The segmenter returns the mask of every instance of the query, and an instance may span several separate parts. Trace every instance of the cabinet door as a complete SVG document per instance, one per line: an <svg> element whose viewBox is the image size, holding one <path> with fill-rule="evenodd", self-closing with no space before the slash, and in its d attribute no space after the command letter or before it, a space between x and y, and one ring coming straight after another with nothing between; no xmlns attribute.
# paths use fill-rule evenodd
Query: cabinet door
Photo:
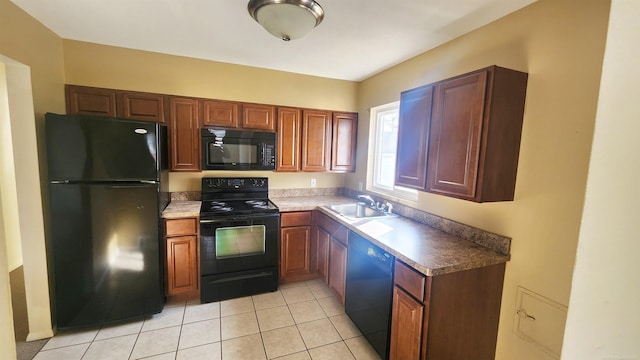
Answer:
<svg viewBox="0 0 640 360"><path fill-rule="evenodd" d="M300 170L300 166L301 126L302 122L300 109L292 108L278 107L278 117L277 136L278 144L277 155L278 159L276 171L280 171L294 172Z"/></svg>
<svg viewBox="0 0 640 360"><path fill-rule="evenodd" d="M331 154L331 112L318 110L303 110L303 117L302 156L302 171L316 172L327 171L330 167L329 161Z"/></svg>
<svg viewBox="0 0 640 360"><path fill-rule="evenodd" d="M91 115L116 117L116 91L112 89L107 89L70 85L65 85L67 112L69 114Z"/></svg>
<svg viewBox="0 0 640 360"><path fill-rule="evenodd" d="M395 184L398 185L423 190L426 188L427 158L432 105L433 87L429 85L403 92L401 95L398 136L398 143L396 157L396 175Z"/></svg>
<svg viewBox="0 0 640 360"><path fill-rule="evenodd" d="M117 116L122 118L129 119L165 123L165 108L164 95L160 94L137 92L121 91L117 91Z"/></svg>
<svg viewBox="0 0 640 360"><path fill-rule="evenodd" d="M167 295L173 295L196 291L198 290L198 272L197 249L197 235L172 237L166 239L167 273Z"/></svg>
<svg viewBox="0 0 640 360"><path fill-rule="evenodd" d="M475 197L477 184L483 120L487 71L481 71L464 76L441 82L435 87L433 116L431 123L431 132L429 138L429 150L427 190L433 192L470 199Z"/></svg>
<svg viewBox="0 0 640 360"><path fill-rule="evenodd" d="M357 113L333 113L332 134L331 171L340 172L351 172L355 171L356 141L357 135Z"/></svg>
<svg viewBox="0 0 640 360"><path fill-rule="evenodd" d="M394 286L393 294L390 348L389 360L416 360L420 359L424 310L424 305L414 299L398 287Z"/></svg>
<svg viewBox="0 0 640 360"><path fill-rule="evenodd" d="M232 128L237 128L239 125L238 117L240 104L234 102L214 100L203 100L203 114L202 119L204 125L225 127Z"/></svg>
<svg viewBox="0 0 640 360"><path fill-rule="evenodd" d="M345 299L346 269L347 255L347 247L335 238L331 238L329 245L329 286L337 296L339 301L344 305Z"/></svg>
<svg viewBox="0 0 640 360"><path fill-rule="evenodd" d="M271 131L275 131L275 106L271 105L255 104L243 104L242 109L243 109L242 128L247 129L251 129Z"/></svg>
<svg viewBox="0 0 640 360"><path fill-rule="evenodd" d="M198 110L198 102L196 99L171 97L169 103L170 111L169 128L171 159L170 171L200 171L200 140Z"/></svg>
<svg viewBox="0 0 640 360"><path fill-rule="evenodd" d="M327 284L329 280L328 276L329 274L328 270L329 268L329 250L330 234L322 228L318 226L316 234L316 240L317 244L316 253L317 260L316 271Z"/></svg>
<svg viewBox="0 0 640 360"><path fill-rule="evenodd" d="M281 280L296 280L304 277L308 278L311 273L310 268L310 244L311 230L309 226L283 228L281 231L281 253L280 276Z"/></svg>

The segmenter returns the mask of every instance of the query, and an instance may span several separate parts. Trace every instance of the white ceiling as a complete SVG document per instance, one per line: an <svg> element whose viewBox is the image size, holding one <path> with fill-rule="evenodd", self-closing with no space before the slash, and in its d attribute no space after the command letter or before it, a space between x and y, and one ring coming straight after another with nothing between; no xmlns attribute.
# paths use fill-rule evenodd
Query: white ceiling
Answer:
<svg viewBox="0 0 640 360"><path fill-rule="evenodd" d="M517 10L537 0L317 0L325 11L324 21L303 38L285 42L269 34L249 16L247 9L247 0L11 0L62 38L244 65L345 80L359 81Z"/></svg>

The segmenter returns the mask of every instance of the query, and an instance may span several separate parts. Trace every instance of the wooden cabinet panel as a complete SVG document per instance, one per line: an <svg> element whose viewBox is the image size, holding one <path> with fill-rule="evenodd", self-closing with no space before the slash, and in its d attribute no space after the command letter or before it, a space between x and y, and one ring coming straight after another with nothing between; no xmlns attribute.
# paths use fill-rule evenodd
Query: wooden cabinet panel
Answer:
<svg viewBox="0 0 640 360"><path fill-rule="evenodd" d="M198 291L197 250L197 237L194 235L188 236L172 237L166 239L167 268L167 296L175 295L183 293Z"/></svg>
<svg viewBox="0 0 640 360"><path fill-rule="evenodd" d="M429 148L428 187L430 191L461 196L468 198L475 198L476 192L482 124L487 72L479 72L459 78L445 81L437 85L434 97L434 114L431 125L431 135L429 141Z"/></svg>
<svg viewBox="0 0 640 360"><path fill-rule="evenodd" d="M332 141L331 164L331 171L338 172L351 172L355 171L356 142L357 136L357 113L333 113L332 124Z"/></svg>
<svg viewBox="0 0 640 360"><path fill-rule="evenodd" d="M514 194L528 74L512 70L493 66L438 83L435 88L431 132L429 136L427 191L478 202L507 201L513 200Z"/></svg>
<svg viewBox="0 0 640 360"><path fill-rule="evenodd" d="M300 227L281 228L281 259L280 274L281 280L305 277L309 278L311 274L310 265L310 253L311 249L310 245L311 231L310 226L300 226Z"/></svg>
<svg viewBox="0 0 640 360"><path fill-rule="evenodd" d="M198 254L199 222L197 217L190 218L164 219L166 259L165 267L166 283L166 295L171 296L179 295L182 296L197 297L199 290L199 262Z"/></svg>
<svg viewBox="0 0 640 360"><path fill-rule="evenodd" d="M422 301L425 299L425 286L426 280L425 276L421 274L399 261L395 261L394 283L416 298L417 300Z"/></svg>
<svg viewBox="0 0 640 360"><path fill-rule="evenodd" d="M330 170L331 142L331 112L318 110L303 110L303 122L302 127L303 131L302 140L302 162L301 167L302 171L317 172Z"/></svg>
<svg viewBox="0 0 640 360"><path fill-rule="evenodd" d="M165 97L161 94L125 91L117 91L117 116L123 118L127 119L149 121L165 123Z"/></svg>
<svg viewBox="0 0 640 360"><path fill-rule="evenodd" d="M279 282L284 283L307 280L317 277L315 266L316 257L314 253L315 242L312 237L312 211L300 211L298 212L281 212L280 276Z"/></svg>
<svg viewBox="0 0 640 360"><path fill-rule="evenodd" d="M346 269L347 257L347 247L335 238L331 238L329 245L329 280L328 284L329 286L337 296L339 301L344 305L345 299Z"/></svg>
<svg viewBox="0 0 640 360"><path fill-rule="evenodd" d="M391 334L389 360L419 360L421 355L422 335L424 313L425 309L423 304L417 301L397 286L394 286L393 295Z"/></svg>
<svg viewBox="0 0 640 360"><path fill-rule="evenodd" d="M427 158L429 139L429 133L432 107L433 85L428 85L401 93L398 136L398 142L396 158L396 175L395 184L402 186L423 190L426 188Z"/></svg>
<svg viewBox="0 0 640 360"><path fill-rule="evenodd" d="M239 128L239 113L240 103L217 100L208 100L202 100L203 106L202 124L209 126L216 126L232 128Z"/></svg>
<svg viewBox="0 0 640 360"><path fill-rule="evenodd" d="M116 117L116 91L111 89L106 89L72 85L65 85L67 112L69 114L91 115Z"/></svg>
<svg viewBox="0 0 640 360"><path fill-rule="evenodd" d="M309 226L311 225L312 219L311 211L302 211L298 212L285 212L281 213L281 227Z"/></svg>
<svg viewBox="0 0 640 360"><path fill-rule="evenodd" d="M327 231L320 227L316 228L316 235L315 240L317 245L316 248L316 271L321 278L327 283L329 282L329 245L331 236Z"/></svg>
<svg viewBox="0 0 640 360"><path fill-rule="evenodd" d="M278 159L276 171L280 171L294 172L300 170L301 140L301 129L302 123L301 114L301 110L296 108L278 107L278 120L277 133L278 146L277 155Z"/></svg>
<svg viewBox="0 0 640 360"><path fill-rule="evenodd" d="M401 283L407 284L407 276L395 274L392 313L390 359L423 359L428 360L451 359L467 359L494 360L505 264L498 264L485 267L435 276L424 277L424 300L420 300L400 287ZM396 261L396 271L410 270L406 265Z"/></svg>
<svg viewBox="0 0 640 360"><path fill-rule="evenodd" d="M165 221L165 236L176 236L180 235L197 234L198 230L199 223L197 218L180 218L176 219L170 219Z"/></svg>
<svg viewBox="0 0 640 360"><path fill-rule="evenodd" d="M198 101L195 99L187 98L171 97L169 101L169 108L170 112L169 125L171 171L199 171L201 166L200 163L200 139L198 109Z"/></svg>
<svg viewBox="0 0 640 360"><path fill-rule="evenodd" d="M271 131L275 131L276 126L275 111L275 106L262 104L248 104L244 103L242 107L243 116L242 119L242 128L247 129L251 129Z"/></svg>

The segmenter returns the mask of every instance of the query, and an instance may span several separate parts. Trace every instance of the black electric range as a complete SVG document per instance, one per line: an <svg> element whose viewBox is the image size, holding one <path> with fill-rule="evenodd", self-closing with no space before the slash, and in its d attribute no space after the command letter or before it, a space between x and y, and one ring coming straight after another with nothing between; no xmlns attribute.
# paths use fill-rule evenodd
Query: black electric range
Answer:
<svg viewBox="0 0 640 360"><path fill-rule="evenodd" d="M236 177L230 178L213 177L202 179L202 203L200 213L200 253L201 275L201 303L217 301L277 290L278 274L278 262L280 235L280 216L278 207L268 199L268 178L258 177Z"/></svg>

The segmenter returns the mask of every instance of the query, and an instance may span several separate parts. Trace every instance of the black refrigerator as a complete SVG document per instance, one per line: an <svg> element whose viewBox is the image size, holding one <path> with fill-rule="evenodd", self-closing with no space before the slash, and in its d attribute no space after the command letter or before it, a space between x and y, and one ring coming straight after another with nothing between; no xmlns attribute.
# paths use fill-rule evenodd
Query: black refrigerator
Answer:
<svg viewBox="0 0 640 360"><path fill-rule="evenodd" d="M164 283L161 213L169 202L166 150L166 127L153 122L75 115L60 115L48 113L45 118L49 194L47 252L53 321L59 329L90 327L141 317L160 312L164 304Z"/></svg>

